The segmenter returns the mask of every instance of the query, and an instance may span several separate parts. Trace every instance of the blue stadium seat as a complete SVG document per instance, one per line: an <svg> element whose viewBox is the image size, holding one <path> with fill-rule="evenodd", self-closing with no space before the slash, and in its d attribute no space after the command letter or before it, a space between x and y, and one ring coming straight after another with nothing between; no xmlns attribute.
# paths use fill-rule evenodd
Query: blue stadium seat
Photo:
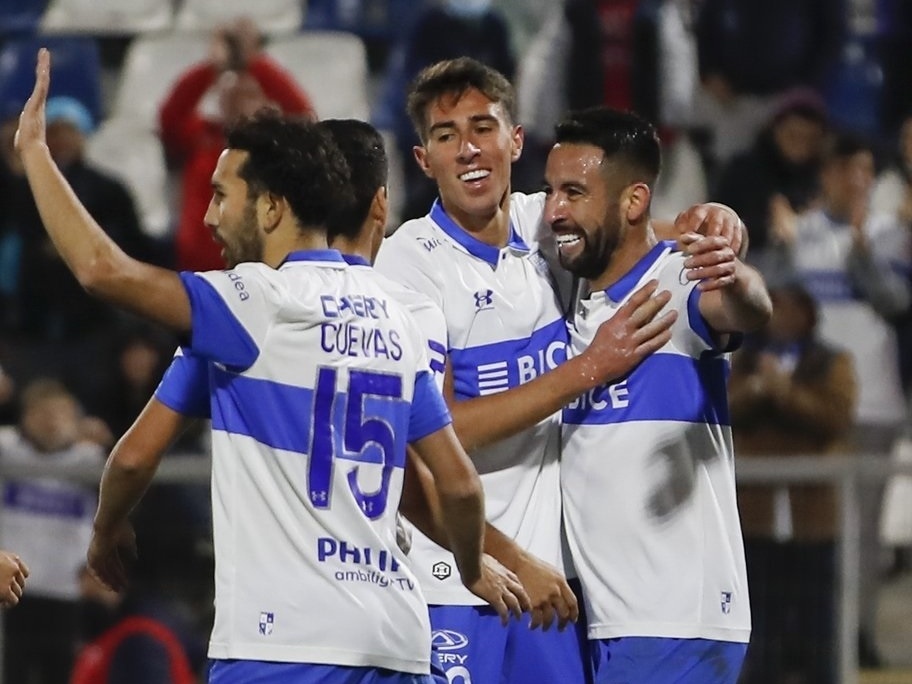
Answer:
<svg viewBox="0 0 912 684"><path fill-rule="evenodd" d="M47 4L47 0L0 0L0 36L4 37L32 33L36 29Z"/></svg>
<svg viewBox="0 0 912 684"><path fill-rule="evenodd" d="M52 58L50 96L63 95L74 97L85 105L92 114L97 124L103 116L101 84L101 59L98 45L92 37L66 37L30 36L13 39L5 43L0 51L0 110L7 111L21 107L33 89L37 50L42 46L50 49Z"/></svg>

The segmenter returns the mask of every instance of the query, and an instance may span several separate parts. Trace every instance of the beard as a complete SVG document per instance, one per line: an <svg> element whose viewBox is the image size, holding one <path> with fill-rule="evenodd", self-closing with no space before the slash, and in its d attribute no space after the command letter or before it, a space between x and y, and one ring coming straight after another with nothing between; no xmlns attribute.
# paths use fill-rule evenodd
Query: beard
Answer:
<svg viewBox="0 0 912 684"><path fill-rule="evenodd" d="M262 236L258 229L255 206L251 201L245 207L238 227L232 232L234 236L230 243L226 240L223 252L225 261L228 268L233 268L243 262L258 262L263 260L263 243Z"/></svg>

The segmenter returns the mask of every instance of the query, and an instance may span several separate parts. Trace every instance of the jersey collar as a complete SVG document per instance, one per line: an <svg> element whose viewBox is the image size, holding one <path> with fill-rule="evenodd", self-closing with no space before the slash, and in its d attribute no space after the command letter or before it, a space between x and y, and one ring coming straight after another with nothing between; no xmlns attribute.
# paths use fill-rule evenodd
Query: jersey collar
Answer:
<svg viewBox="0 0 912 684"><path fill-rule="evenodd" d="M350 266L365 266L370 267L371 265L368 260L363 257L358 255L348 254L343 253L342 256L343 260Z"/></svg>
<svg viewBox="0 0 912 684"><path fill-rule="evenodd" d="M604 290L607 296L612 302L619 302L626 298L637 285L645 274L653 265L661 255L674 247L675 243L671 241L660 241L645 255L623 276L616 282Z"/></svg>
<svg viewBox="0 0 912 684"><path fill-rule="evenodd" d="M438 198L432 206L429 216L448 236L467 250L472 255L496 267L499 261L501 249L482 242L456 224L446 212ZM508 248L523 252L530 252L529 248L516 231L511 220L510 227L510 234L507 245Z"/></svg>
<svg viewBox="0 0 912 684"><path fill-rule="evenodd" d="M315 249L311 250L301 250L290 252L285 258L279 266L279 268L287 264L295 262L319 262L335 264L345 263L343 256L338 250L332 249Z"/></svg>

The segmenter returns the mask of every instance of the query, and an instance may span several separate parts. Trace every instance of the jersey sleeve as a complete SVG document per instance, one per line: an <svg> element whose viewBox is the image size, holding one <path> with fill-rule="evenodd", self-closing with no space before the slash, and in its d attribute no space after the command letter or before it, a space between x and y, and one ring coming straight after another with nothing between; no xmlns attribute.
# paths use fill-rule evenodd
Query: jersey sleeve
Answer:
<svg viewBox="0 0 912 684"><path fill-rule="evenodd" d="M420 371L416 376L410 415L408 441L413 442L441 429L452 422L450 414L443 397L440 389L429 371Z"/></svg>
<svg viewBox="0 0 912 684"><path fill-rule="evenodd" d="M247 370L256 360L263 341L269 332L278 307L278 296L263 273L252 264L243 264L235 269L197 273L182 272L180 276L190 299L192 314L191 341L188 348L194 354L204 359L221 363L235 370Z"/></svg>
<svg viewBox="0 0 912 684"><path fill-rule="evenodd" d="M185 416L208 419L211 415L209 385L208 364L205 360L192 354L186 354L178 348L155 393L155 398L170 409Z"/></svg>

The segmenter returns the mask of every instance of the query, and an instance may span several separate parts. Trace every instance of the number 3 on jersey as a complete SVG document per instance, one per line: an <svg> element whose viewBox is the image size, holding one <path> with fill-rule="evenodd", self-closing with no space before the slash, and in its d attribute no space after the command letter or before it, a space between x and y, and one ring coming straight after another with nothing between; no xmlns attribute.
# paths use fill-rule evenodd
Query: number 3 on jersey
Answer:
<svg viewBox="0 0 912 684"><path fill-rule="evenodd" d="M386 510L391 475L396 467L403 468L405 464L405 447L410 405L402 399L402 379L399 375L355 370L348 371L348 392L337 392L337 369L323 366L318 372L314 397L312 444L308 474L308 490L311 503L318 509L327 509L331 506L334 465L337 459L380 465L380 485L375 491L364 492L358 482L359 465L353 466L347 473L348 487L362 512L370 519L380 518Z"/></svg>

